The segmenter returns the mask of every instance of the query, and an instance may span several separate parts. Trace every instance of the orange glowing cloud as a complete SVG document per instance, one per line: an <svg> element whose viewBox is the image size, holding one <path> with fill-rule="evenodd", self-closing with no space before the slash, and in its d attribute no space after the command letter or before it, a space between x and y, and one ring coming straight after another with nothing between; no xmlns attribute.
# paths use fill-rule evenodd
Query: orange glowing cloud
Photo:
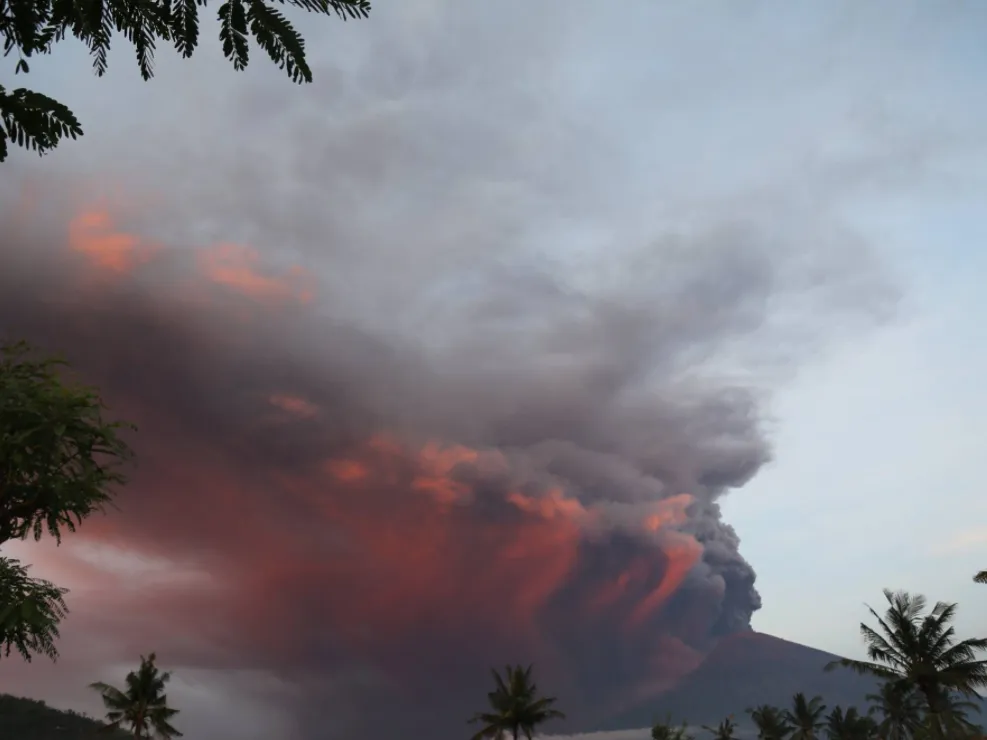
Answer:
<svg viewBox="0 0 987 740"><path fill-rule="evenodd" d="M294 416L302 418L312 418L318 415L319 411L317 407L304 399L296 396L285 394L274 394L269 398L269 402L274 406Z"/></svg>
<svg viewBox="0 0 987 740"><path fill-rule="evenodd" d="M309 303L314 297L312 281L304 269L297 266L290 267L282 276L272 276L263 274L260 267L260 258L256 251L244 246L225 242L202 252L199 259L200 268L207 279L241 294L263 301L276 301L293 300L303 303Z"/></svg>
<svg viewBox="0 0 987 740"><path fill-rule="evenodd" d="M691 535L670 530L665 535L662 550L667 560L667 567L660 584L638 603L629 619L630 626L640 626L677 590L686 576L703 554L703 546Z"/></svg>
<svg viewBox="0 0 987 740"><path fill-rule="evenodd" d="M463 500L471 494L469 487L449 476L453 470L461 464L475 464L479 457L478 451L458 445L443 447L434 442L430 442L420 451L419 460L421 471L412 482L413 490L430 493L439 503L448 504Z"/></svg>
<svg viewBox="0 0 987 740"><path fill-rule="evenodd" d="M654 504L654 511L644 520L643 525L647 531L656 532L660 529L680 525L688 519L687 509L693 502L693 497L687 493L683 493L659 501Z"/></svg>
<svg viewBox="0 0 987 740"><path fill-rule="evenodd" d="M524 512L536 513L545 519L566 518L574 521L579 520L586 521L589 517L589 513L578 500L566 497L560 489L554 488L538 498L529 497L516 492L511 492L508 496L508 501Z"/></svg>
<svg viewBox="0 0 987 740"><path fill-rule="evenodd" d="M346 483L356 482L367 478L369 474L367 467L359 461L344 459L330 461L327 466L330 473L336 480Z"/></svg>
<svg viewBox="0 0 987 740"><path fill-rule="evenodd" d="M82 211L69 222L69 245L72 250L83 255L99 268L118 274L132 273L136 266L149 261L158 250L159 246L146 243L139 236L117 230L108 211L96 208Z"/></svg>
<svg viewBox="0 0 987 740"><path fill-rule="evenodd" d="M291 266L279 274L269 271L258 252L247 246L225 242L200 249L197 257L198 279L264 303L292 301L309 304L314 298L314 280L301 266ZM116 225L112 210L103 203L86 205L71 218L68 225L68 245L71 250L82 255L93 265L106 272L121 275L132 273L136 267L152 260L162 250L160 245L151 243L139 235L119 229Z"/></svg>
<svg viewBox="0 0 987 740"><path fill-rule="evenodd" d="M484 626L492 631L529 632L539 611L565 582L577 563L580 532L572 523L528 522L511 525L480 522L465 515L463 509L450 510L431 502L427 507L408 502L393 506L387 520L359 513L360 499L355 497L338 511L334 521L360 551L360 568L341 570L332 580L346 585L346 592L360 595L340 605L339 626L356 633L368 628L381 637L403 635L424 624L447 629L466 624ZM369 583L387 584L387 588L366 588Z"/></svg>
<svg viewBox="0 0 987 740"><path fill-rule="evenodd" d="M535 499L517 498L534 516L521 521L487 521L469 506L450 506L470 498L471 486L455 478L459 466L484 466L486 453L463 446L430 442L421 447L407 446L388 435L378 435L344 456L327 461L323 470L332 478L333 497L311 490L322 518L343 534L351 551L359 553L359 564L339 562L328 579L353 596L336 606L335 624L354 641L366 630L371 630L382 639L395 639L425 624L450 629L458 625L484 624L484 629L532 637L537 614L577 567L582 531L574 516L552 516L553 506L564 512L568 506L559 493L549 493L546 508L539 508ZM367 588L370 583L387 584L387 588Z"/></svg>
<svg viewBox="0 0 987 740"><path fill-rule="evenodd" d="M632 584L646 581L651 571L651 566L645 559L637 558L622 572L613 580L604 584L589 602L588 606L592 612L599 612L611 607L626 595Z"/></svg>
<svg viewBox="0 0 987 740"><path fill-rule="evenodd" d="M337 579L390 584L387 589L369 591L353 584L363 597L349 601L345 621L356 632L371 624L375 630L403 632L408 626L436 620L469 623L485 619L494 598L498 605L495 612L515 630L534 624L535 617L578 567L579 549L588 528L606 521L605 508L588 507L556 486L533 496L516 490L506 493L505 502L532 517L500 524L473 519L470 507L448 507L468 501L473 493L469 484L455 477L456 468L484 465L486 453L464 446L431 442L414 449L387 435L377 435L348 456L328 461L325 468L338 486L362 484L362 496L346 496L323 503L323 511L361 552L365 562L360 573L337 574ZM635 628L657 614L701 556L703 547L691 536L673 529L685 521L692 496L682 494L651 504L641 524L646 532L658 537L656 552L636 557L620 575L599 587L587 605L596 612L613 607L627 596L634 600L619 609L630 609L625 624ZM375 482L392 485L400 480L405 469L410 488L405 496L388 499L385 516L369 513ZM483 554L483 558L465 557L469 551Z"/></svg>

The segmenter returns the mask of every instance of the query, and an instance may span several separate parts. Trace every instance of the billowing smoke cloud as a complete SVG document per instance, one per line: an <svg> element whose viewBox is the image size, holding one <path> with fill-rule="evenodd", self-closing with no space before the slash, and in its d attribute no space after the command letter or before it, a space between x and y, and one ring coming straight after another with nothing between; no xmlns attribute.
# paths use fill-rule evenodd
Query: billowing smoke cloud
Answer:
<svg viewBox="0 0 987 740"><path fill-rule="evenodd" d="M242 77L206 57L176 64L163 54L154 86L90 80L84 62L49 77L50 85L91 91L70 99L88 126L86 138L38 162L11 159L0 184L0 333L66 354L84 379L101 387L114 413L137 422L138 467L113 513L90 521L62 547L4 546L72 589L58 666L0 663L0 689L82 703L90 680L112 680L149 649L176 671L175 697L189 738L462 737L464 720L484 703L489 665L529 660L571 718L554 729L585 729L652 696L695 667L716 638L747 629L759 605L754 572L719 507L723 497L748 482L769 460L767 400L823 340L870 321L887 300L867 246L833 217L835 194L901 174L901 150L914 168L940 140L877 128L861 103L903 76L900 56L886 74L840 51L848 99L809 116L802 93L821 59L834 70L831 39L816 39L823 56L763 55L765 40L793 38L769 27L789 6L751 15L747 35L703 12L643 2L633 20L597 4L488 6L426 1L381 8L372 23L305 27L318 81L300 92L261 66ZM789 92L767 126L754 125L744 105L719 146L725 114L698 92L736 90L746 104ZM860 146L836 161L820 155L861 116ZM657 48L676 60L641 68ZM681 68L695 95L666 74ZM878 56L867 36L864 59Z"/></svg>
<svg viewBox="0 0 987 740"><path fill-rule="evenodd" d="M487 665L532 660L583 727L653 695L696 666L717 637L747 629L759 604L754 571L740 553L738 535L722 519L718 499L748 481L770 457L758 410L758 386L729 382L715 372L738 336L765 326L767 300L780 297L775 266L766 252L742 248L750 232L726 230L685 245L654 245L664 267L639 294L579 291L560 274L485 271L471 298L457 303L475 333L440 344L336 319L313 274L296 267L273 267L245 246L160 244L124 229L107 207L60 211L57 197L40 206L28 199L4 214L0 306L3 333L66 354L83 377L102 388L114 412L137 421L139 466L115 513L87 523L64 562L87 571L87 629L113 636L120 658L153 647L179 665L202 669L262 670L303 687L295 713L304 734L318 737L327 721L372 738L399 730L453 737L484 690ZM124 556L163 564L172 577L145 588L105 565Z"/></svg>

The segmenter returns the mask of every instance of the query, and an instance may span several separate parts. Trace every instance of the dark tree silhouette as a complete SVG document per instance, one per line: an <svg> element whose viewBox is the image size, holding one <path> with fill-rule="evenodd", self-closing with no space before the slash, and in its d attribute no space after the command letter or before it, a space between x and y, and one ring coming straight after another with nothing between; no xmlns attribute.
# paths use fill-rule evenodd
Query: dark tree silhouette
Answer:
<svg viewBox="0 0 987 740"><path fill-rule="evenodd" d="M469 723L482 725L482 729L473 736L473 740L488 738L498 740L506 734L516 740L523 735L527 740L531 740L537 727L552 718L564 718L565 714L553 708L556 698L538 697L538 688L532 677L533 667L512 666L508 665L503 676L494 669L492 673L495 683L495 690L488 693L489 711L476 713Z"/></svg>
<svg viewBox="0 0 987 740"><path fill-rule="evenodd" d="M694 740L688 731L688 726L685 721L680 725L673 725L670 715L664 722L657 722L652 726L650 734L652 740Z"/></svg>
<svg viewBox="0 0 987 740"><path fill-rule="evenodd" d="M91 684L92 688L100 693L107 712L106 716L108 729L122 728L131 731L135 738L151 738L155 736L167 740L183 735L169 723L180 711L167 706L165 687L171 676L169 672L160 672L155 663L156 657L153 652L146 658L141 655L141 664L137 672L129 672L125 680L126 688L122 690L102 682Z"/></svg>
<svg viewBox="0 0 987 740"><path fill-rule="evenodd" d="M29 663L36 652L53 660L57 658L56 640L59 636L59 622L68 614L63 595L68 592L45 580L29 578L28 568L15 559L0 558L0 645L3 657L9 657L14 649Z"/></svg>
<svg viewBox="0 0 987 740"><path fill-rule="evenodd" d="M892 681L885 681L877 693L868 695L867 699L872 703L867 714L877 719L880 737L884 740L909 740L917 734L923 725L923 700L919 693L908 686L903 687Z"/></svg>
<svg viewBox="0 0 987 740"><path fill-rule="evenodd" d="M952 623L958 605L939 602L926 614L926 598L901 591L895 593L885 589L884 594L889 606L883 618L873 608L867 607L879 625L877 631L863 622L859 627L866 644L869 661L841 659L827 665L826 670L842 667L889 681L899 690L913 689L918 691L925 701L932 726L937 726L939 716L946 714L951 691L974 698L978 689L987 688L987 661L978 658L978 654L987 651L987 637L957 641Z"/></svg>
<svg viewBox="0 0 987 740"><path fill-rule="evenodd" d="M208 7L207 0L0 0L0 29L5 55L17 53L15 73L29 73L29 58L51 53L57 43L72 35L89 47L95 73L100 77L106 72L113 33L121 33L135 48L137 65L144 80L149 80L154 74L154 55L158 42L171 43L183 57L191 57L199 42L199 9ZM313 76L306 60L304 40L279 8L290 6L310 12L347 18L365 18L370 14L370 0L225 0L217 9L223 53L239 71L248 65L250 37L296 83L311 82ZM78 119L64 104L24 87L9 90L0 84L0 162L7 158L9 142L45 154L66 137L75 139L84 133Z"/></svg>
<svg viewBox="0 0 987 740"><path fill-rule="evenodd" d="M985 570L977 573L974 577L974 581L981 584L987 584L987 570Z"/></svg>
<svg viewBox="0 0 987 740"><path fill-rule="evenodd" d="M790 725L792 729L791 740L815 740L819 737L819 733L825 724L824 714L826 707L822 702L822 698L817 696L808 700L802 692L794 695L792 709L785 711L784 716L786 723Z"/></svg>
<svg viewBox="0 0 987 740"><path fill-rule="evenodd" d="M932 739L947 738L951 740L980 740L983 736L983 731L979 724L970 718L970 714L979 714L981 710L979 704L965 699L963 695L955 692L948 692L943 701L944 708L937 717L928 717L924 726L924 734Z"/></svg>
<svg viewBox="0 0 987 740"><path fill-rule="evenodd" d="M724 719L715 727L703 726L703 729L709 732L714 736L714 740L733 740L737 725L730 716Z"/></svg>
<svg viewBox="0 0 987 740"><path fill-rule="evenodd" d="M856 707L850 707L845 711L837 705L826 718L826 735L829 740L875 740L877 736L877 723L867 715L860 714Z"/></svg>
<svg viewBox="0 0 987 740"><path fill-rule="evenodd" d="M752 709L747 710L758 731L758 739L763 740L784 740L792 729L786 721L784 712L776 707L768 705L760 705Z"/></svg>
<svg viewBox="0 0 987 740"><path fill-rule="evenodd" d="M73 531L80 522L111 502L112 488L125 481L119 466L131 457L131 451L117 434L124 425L103 420L103 405L95 391L64 378L64 363L56 359L35 359L25 343L0 347L0 544L13 539L41 538L46 532L60 542L63 531ZM0 558L0 654L7 658L14 649L27 661L34 652L56 659L55 641L58 636L58 624L67 612L63 596L67 592L44 580L30 578L26 567L16 560Z"/></svg>

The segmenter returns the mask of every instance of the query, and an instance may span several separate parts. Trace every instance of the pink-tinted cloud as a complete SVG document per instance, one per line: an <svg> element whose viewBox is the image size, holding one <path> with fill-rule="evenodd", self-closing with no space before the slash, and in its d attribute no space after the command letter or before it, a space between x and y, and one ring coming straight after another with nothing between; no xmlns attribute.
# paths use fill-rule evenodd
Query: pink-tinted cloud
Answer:
<svg viewBox="0 0 987 740"><path fill-rule="evenodd" d="M109 211L85 209L68 217L64 249L33 253L30 272L24 266L31 239L0 244L0 314L13 317L6 330L67 355L83 378L101 388L112 414L134 420L139 464L113 511L88 521L63 547L17 545L14 552L35 562L37 572L73 588L63 653L80 685L152 648L172 664L205 676L256 672L292 688L277 700L290 703L299 731L309 736L319 728L318 707L329 701L343 729L376 738L400 729L452 735L485 687L487 665L533 660L579 722L597 722L631 698L642 701L692 668L727 623L743 627L757 605L752 572L736 551L735 535L720 522L715 500L727 486L741 484L765 456L754 419L743 420L729 405L747 400L716 395L660 398L628 408L607 385L543 372L534 357L499 370L483 353L436 361L354 326L320 321L312 279L301 267L280 271L245 246L160 245L117 227ZM579 336L579 348L612 347L619 328L612 323L596 338ZM79 273L72 255L114 279L95 285ZM16 675L0 664L0 688L17 689ZM392 715L363 711L382 701L399 708ZM589 380L601 372L599 353L586 361ZM625 364L614 356L614 379Z"/></svg>

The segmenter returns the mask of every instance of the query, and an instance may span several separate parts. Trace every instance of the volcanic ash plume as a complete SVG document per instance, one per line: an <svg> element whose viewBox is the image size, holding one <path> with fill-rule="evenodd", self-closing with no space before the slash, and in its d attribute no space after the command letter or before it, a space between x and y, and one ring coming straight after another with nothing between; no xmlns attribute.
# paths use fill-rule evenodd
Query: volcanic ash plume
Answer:
<svg viewBox="0 0 987 740"><path fill-rule="evenodd" d="M66 354L87 381L100 385L114 412L137 421L139 466L113 514L85 525L76 540L178 563L208 574L210 587L178 580L146 591L102 589L106 612L94 624L127 650L152 645L175 665L271 671L299 686L302 726L339 728L381 737L398 729L441 737L462 733L462 712L484 698L488 665L534 661L544 685L560 696L574 723L595 720L629 702L645 700L694 667L716 637L746 629L760 604L753 570L740 554L738 535L721 518L718 498L749 480L770 456L759 425L757 385L724 380L729 364L772 339L766 298L783 298L792 266L778 249L738 249L731 230L698 239L694 248L652 246L653 260L611 290L577 289L566 277L479 262L460 278L474 287L440 313L409 301L401 315L355 315L319 286L318 271L274 267L245 245L155 244L116 225L112 213L86 211L36 220L5 214L0 269L2 331ZM384 700L393 711L364 711Z"/></svg>

